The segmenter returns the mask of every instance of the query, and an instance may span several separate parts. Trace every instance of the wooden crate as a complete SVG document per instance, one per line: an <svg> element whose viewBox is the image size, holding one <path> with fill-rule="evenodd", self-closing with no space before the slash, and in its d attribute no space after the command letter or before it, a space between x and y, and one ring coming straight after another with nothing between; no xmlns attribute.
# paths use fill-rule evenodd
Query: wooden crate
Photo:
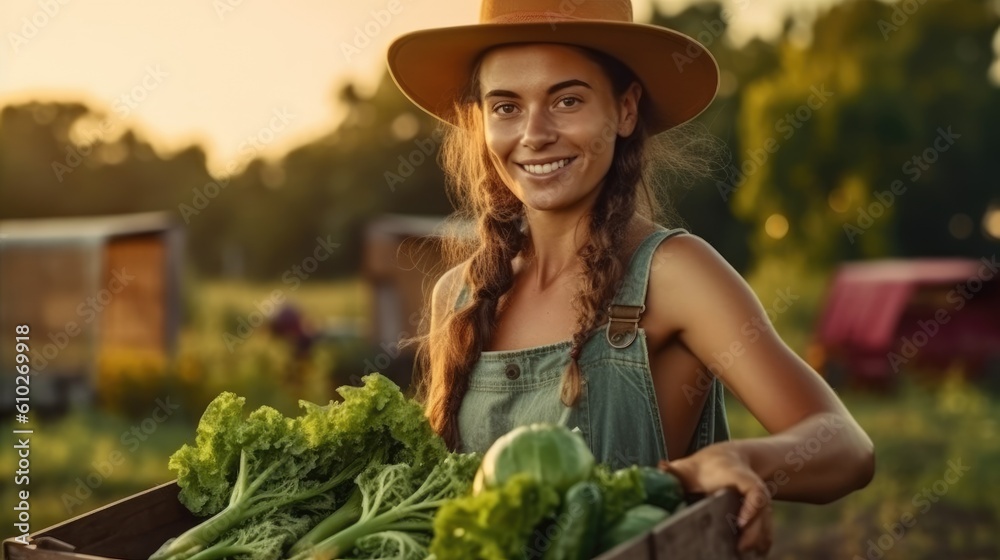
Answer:
<svg viewBox="0 0 1000 560"><path fill-rule="evenodd" d="M728 520L736 519L740 506L740 496L734 489L721 490L694 503L666 519L647 534L640 536L609 551L593 560L737 560L741 558L736 551L737 536Z"/></svg>
<svg viewBox="0 0 1000 560"><path fill-rule="evenodd" d="M24 545L11 538L3 542L4 559L9 560L96 560L103 559L146 560L164 542L196 524L198 520L178 500L179 489L175 482L169 482L32 534L30 544ZM650 533L640 536L609 551L594 560L740 560L735 551L736 534L730 529L726 516L738 514L739 496L734 490L724 490L702 499L665 520Z"/></svg>
<svg viewBox="0 0 1000 560"><path fill-rule="evenodd" d="M9 560L55 560L108 558L128 560L146 560L165 540L176 536L197 523L197 518L178 501L179 488L173 481L131 496L30 535L32 543L26 546L9 537L3 544L4 559Z"/></svg>

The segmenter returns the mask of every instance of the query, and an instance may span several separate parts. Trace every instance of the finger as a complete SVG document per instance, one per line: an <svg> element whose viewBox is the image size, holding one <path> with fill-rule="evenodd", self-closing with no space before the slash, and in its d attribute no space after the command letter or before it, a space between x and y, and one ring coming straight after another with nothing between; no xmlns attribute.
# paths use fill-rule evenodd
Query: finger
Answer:
<svg viewBox="0 0 1000 560"><path fill-rule="evenodd" d="M770 504L770 496L763 482L756 477L747 476L741 477L737 484L737 488L743 496L743 500L738 517L737 525L742 528L738 542L738 550L745 551L753 550L766 551L770 546L769 542L770 538L768 529Z"/></svg>
<svg viewBox="0 0 1000 560"><path fill-rule="evenodd" d="M762 516L758 516L751 521L740 533L737 543L737 550L742 553L759 552L761 547L761 542L764 531Z"/></svg>
<svg viewBox="0 0 1000 560"><path fill-rule="evenodd" d="M769 507L771 502L770 495L762 481L755 477L746 477L741 479L737 483L737 488L742 495L743 499L738 518L738 526L746 526L756 517L759 511Z"/></svg>
<svg viewBox="0 0 1000 560"><path fill-rule="evenodd" d="M692 493L704 492L704 488L699 481L699 477L694 474L693 470L697 465L685 459L671 461L661 461L659 468L663 471L676 476L684 488L685 492Z"/></svg>
<svg viewBox="0 0 1000 560"><path fill-rule="evenodd" d="M737 550L741 552L753 552L759 554L762 558L768 553L772 545L772 539L771 524L772 512L770 508L766 508L759 513L746 527L741 533L737 545Z"/></svg>

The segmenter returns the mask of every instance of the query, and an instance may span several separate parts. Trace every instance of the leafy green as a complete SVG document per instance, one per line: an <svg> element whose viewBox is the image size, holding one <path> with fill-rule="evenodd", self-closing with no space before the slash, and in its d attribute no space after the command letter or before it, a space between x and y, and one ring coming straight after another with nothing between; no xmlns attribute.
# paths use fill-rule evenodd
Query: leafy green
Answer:
<svg viewBox="0 0 1000 560"><path fill-rule="evenodd" d="M189 560L220 560L224 558L238 557L244 560L268 560L280 557L284 548L292 541L306 531L311 523L309 516L302 515L296 516L286 512L272 512L247 521L239 527L231 530L210 546L190 557Z"/></svg>
<svg viewBox="0 0 1000 560"><path fill-rule="evenodd" d="M350 560L426 560L429 554L428 549L431 538L428 534L414 532L392 531L384 531L360 538L357 542L354 552L356 559Z"/></svg>
<svg viewBox="0 0 1000 560"><path fill-rule="evenodd" d="M430 549L438 560L466 560L474 558L484 560L504 560L522 556L535 527L544 519L556 511L560 502L560 496L553 487L542 482L529 473L513 474L501 487L484 490L475 495L469 495L457 498L443 505L434 520L434 537Z"/></svg>
<svg viewBox="0 0 1000 560"><path fill-rule="evenodd" d="M429 474L424 475L411 464L401 463L386 465L373 464L364 470L355 480L362 496L362 512L357 522L293 556L295 560L310 558L340 558L356 547L364 537L389 531L395 531L419 536L432 534L434 516L438 509L450 500L469 492L474 474L482 461L479 454L455 454L449 455L432 468ZM396 542L404 542L408 547L413 540L400 541L397 537Z"/></svg>
<svg viewBox="0 0 1000 560"><path fill-rule="evenodd" d="M641 473L637 465L614 471L606 464L599 464L594 470L594 479L600 488L603 496L602 526L609 527L618 521L626 511L644 502L647 498Z"/></svg>
<svg viewBox="0 0 1000 560"><path fill-rule="evenodd" d="M338 390L343 400L321 406L301 400L302 415L289 419L273 408L261 407L243 419L244 399L228 392L220 394L208 407L198 426L195 446L185 445L169 459L169 468L177 473L181 501L195 514L213 516L160 548L150 560L182 560L201 551L245 521L269 512L295 508L324 515L332 511L331 496L348 496L354 478L367 467L387 461L408 464L414 473L425 475L448 454L444 443L432 430L419 404L407 399L395 384L377 373L364 377L362 387L342 387Z"/></svg>

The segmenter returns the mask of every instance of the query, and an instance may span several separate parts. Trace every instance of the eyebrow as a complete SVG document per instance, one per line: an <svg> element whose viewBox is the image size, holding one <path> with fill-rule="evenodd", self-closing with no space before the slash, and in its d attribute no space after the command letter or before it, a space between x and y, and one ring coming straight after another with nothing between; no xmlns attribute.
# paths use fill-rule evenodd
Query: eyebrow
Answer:
<svg viewBox="0 0 1000 560"><path fill-rule="evenodd" d="M582 86L592 90L590 85L583 81L576 79L571 79L551 85L546 92L550 95L560 90L574 86ZM494 97L507 97L519 99L522 98L517 93L507 90L494 89L486 93L483 97L483 99Z"/></svg>

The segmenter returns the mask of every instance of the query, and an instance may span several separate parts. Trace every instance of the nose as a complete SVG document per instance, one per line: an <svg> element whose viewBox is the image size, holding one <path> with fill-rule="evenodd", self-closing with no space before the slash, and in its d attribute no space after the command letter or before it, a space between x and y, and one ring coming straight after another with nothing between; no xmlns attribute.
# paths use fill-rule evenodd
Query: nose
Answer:
<svg viewBox="0 0 1000 560"><path fill-rule="evenodd" d="M538 150L558 139L557 128L550 115L545 110L532 110L528 114L525 120L524 129L522 135L522 145L533 150Z"/></svg>

